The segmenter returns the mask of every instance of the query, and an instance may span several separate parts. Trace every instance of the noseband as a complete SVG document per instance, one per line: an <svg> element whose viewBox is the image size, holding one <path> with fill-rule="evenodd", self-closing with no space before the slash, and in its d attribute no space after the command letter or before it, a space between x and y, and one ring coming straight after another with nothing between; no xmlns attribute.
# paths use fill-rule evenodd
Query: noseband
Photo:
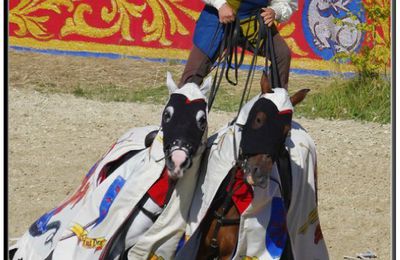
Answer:
<svg viewBox="0 0 400 260"><path fill-rule="evenodd" d="M193 154L193 146L187 143L185 143L181 140L174 140L168 147L166 150L167 150L167 152L171 153L174 151L179 149L184 151L187 155L192 154Z"/></svg>
<svg viewBox="0 0 400 260"><path fill-rule="evenodd" d="M191 156L193 153L193 146L189 144L185 143L181 140L174 140L165 150L164 148L165 158L171 158L173 152L179 150L185 152L186 156L187 159L185 160L184 165L180 166L184 169L189 169L192 164L192 160ZM170 160L166 160L167 168L171 169L173 166Z"/></svg>

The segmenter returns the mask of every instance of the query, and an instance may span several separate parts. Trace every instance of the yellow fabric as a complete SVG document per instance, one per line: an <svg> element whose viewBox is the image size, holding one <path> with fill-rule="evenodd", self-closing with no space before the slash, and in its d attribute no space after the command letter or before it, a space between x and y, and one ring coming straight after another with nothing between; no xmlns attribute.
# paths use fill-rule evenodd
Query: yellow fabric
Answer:
<svg viewBox="0 0 400 260"><path fill-rule="evenodd" d="M260 25L257 20L257 18L255 15L247 18L243 19L240 21L240 25L243 35L247 40L253 47L256 47L258 35L258 33L260 29ZM259 47L263 46L264 43L267 38L267 36L266 36L261 39ZM262 48L258 51L258 55L263 56L265 56L265 52Z"/></svg>
<svg viewBox="0 0 400 260"><path fill-rule="evenodd" d="M230 6L237 12L239 8L241 1L239 0L227 0L227 2L229 5Z"/></svg>

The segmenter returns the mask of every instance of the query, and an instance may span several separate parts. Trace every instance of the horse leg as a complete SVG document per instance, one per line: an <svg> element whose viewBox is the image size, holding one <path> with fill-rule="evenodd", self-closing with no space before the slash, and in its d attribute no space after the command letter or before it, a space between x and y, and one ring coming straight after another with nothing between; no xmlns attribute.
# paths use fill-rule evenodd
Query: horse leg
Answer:
<svg viewBox="0 0 400 260"><path fill-rule="evenodd" d="M159 215L161 214L162 210L149 196L145 195L142 199L143 201L139 202L139 204L143 203L142 206L136 208L134 213L123 223L121 230L119 230L117 236L113 240L109 250L105 254L105 259L114 259L118 256L121 256L121 259L125 259L120 255L125 255L125 251L135 245L135 244L142 234L144 234L153 224L156 220Z"/></svg>
<svg viewBox="0 0 400 260"><path fill-rule="evenodd" d="M162 212L163 209L156 204L150 197L144 204L142 208L134 219L132 223L127 232L125 240L126 247L130 247L134 245L137 241L139 237L143 234L153 225L157 218Z"/></svg>

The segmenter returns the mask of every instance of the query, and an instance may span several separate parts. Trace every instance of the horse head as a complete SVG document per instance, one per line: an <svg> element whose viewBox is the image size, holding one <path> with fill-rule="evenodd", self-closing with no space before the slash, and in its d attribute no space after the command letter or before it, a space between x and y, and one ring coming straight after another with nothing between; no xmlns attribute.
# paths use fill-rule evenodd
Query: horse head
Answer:
<svg viewBox="0 0 400 260"><path fill-rule="evenodd" d="M188 83L179 88L173 80L171 75L168 71L167 76L167 86L169 90L170 98L162 114L162 120L161 124L163 131L163 140L164 152L166 156L166 165L170 178L175 179L182 177L185 170L190 168L194 154L197 152L206 133L207 127L207 100L206 95L211 86L211 77L205 80L203 84L199 86L194 83Z"/></svg>
<svg viewBox="0 0 400 260"><path fill-rule="evenodd" d="M240 145L240 158L241 166L245 174L246 181L251 185L267 188L269 177L271 173L273 165L277 160L284 147L285 140L291 128L292 115L294 105L302 101L305 97L309 89L304 89L299 91L290 98L288 92L282 88L270 89L259 97L252 106L242 129L242 135Z"/></svg>

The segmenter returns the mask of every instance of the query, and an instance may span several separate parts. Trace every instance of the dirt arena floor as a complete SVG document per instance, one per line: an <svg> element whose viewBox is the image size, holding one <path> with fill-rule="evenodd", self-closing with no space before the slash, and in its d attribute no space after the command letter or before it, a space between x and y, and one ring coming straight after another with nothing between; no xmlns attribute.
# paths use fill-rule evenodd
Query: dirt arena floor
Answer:
<svg viewBox="0 0 400 260"><path fill-rule="evenodd" d="M104 102L89 100L66 94L44 94L36 91L32 88L22 88L17 80L13 80L17 75L22 79L30 79L20 67L28 64L10 63L9 102L9 165L8 178L9 192L8 196L9 204L8 220L10 241L21 236L38 217L62 201L76 189L86 172L105 151L112 142L130 128L152 124L159 124L163 106L136 103ZM303 125L314 139L317 146L319 169L319 212L322 229L329 251L331 260L342 259L346 255L354 256L369 249L375 252L379 259L390 259L391 253L391 126L351 121L333 121L317 119L294 118ZM214 131L233 118L234 113L212 112L210 116L210 132Z"/></svg>

